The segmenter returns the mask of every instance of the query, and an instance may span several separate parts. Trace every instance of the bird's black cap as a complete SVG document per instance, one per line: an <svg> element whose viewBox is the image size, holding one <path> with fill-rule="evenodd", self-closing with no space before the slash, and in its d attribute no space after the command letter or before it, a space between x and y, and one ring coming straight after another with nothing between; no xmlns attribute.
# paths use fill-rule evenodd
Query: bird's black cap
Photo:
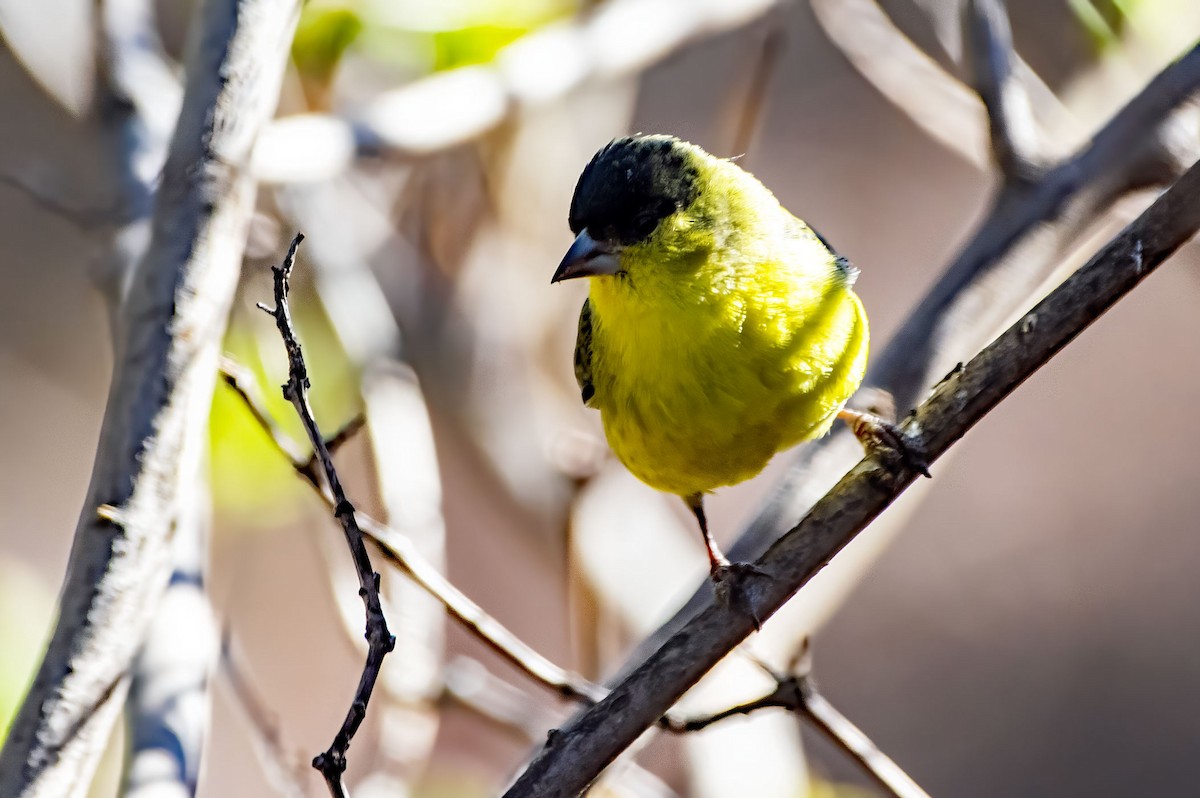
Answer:
<svg viewBox="0 0 1200 798"><path fill-rule="evenodd" d="M594 239L612 241L628 245L642 240L652 233L659 221L677 210L688 207L698 195L698 172L692 161L693 156L679 140L666 136L634 136L614 140L596 154L580 176L570 208L569 225L575 235L586 228Z"/></svg>

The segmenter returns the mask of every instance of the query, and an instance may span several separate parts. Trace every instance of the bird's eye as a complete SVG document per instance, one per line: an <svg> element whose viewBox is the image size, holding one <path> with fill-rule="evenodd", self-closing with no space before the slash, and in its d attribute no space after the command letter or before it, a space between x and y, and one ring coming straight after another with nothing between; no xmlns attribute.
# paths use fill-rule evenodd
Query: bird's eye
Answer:
<svg viewBox="0 0 1200 798"><path fill-rule="evenodd" d="M649 236L657 226L660 218L657 213L651 213L645 212L637 215L634 220L634 232L639 237Z"/></svg>
<svg viewBox="0 0 1200 798"><path fill-rule="evenodd" d="M651 204L650 207L645 208L635 215L633 222L633 231L638 238L648 237L657 227L660 221L668 216L676 210L675 204L668 200L661 200Z"/></svg>

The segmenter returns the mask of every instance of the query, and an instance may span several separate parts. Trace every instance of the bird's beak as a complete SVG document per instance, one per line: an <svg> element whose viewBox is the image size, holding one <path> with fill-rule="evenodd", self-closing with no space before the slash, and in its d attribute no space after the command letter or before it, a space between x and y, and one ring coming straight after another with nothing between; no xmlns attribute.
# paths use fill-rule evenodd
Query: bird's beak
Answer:
<svg viewBox="0 0 1200 798"><path fill-rule="evenodd" d="M579 234L565 255L552 278L553 284L564 280L587 276L612 275L619 271L620 265L615 249L611 246L594 240L585 228Z"/></svg>

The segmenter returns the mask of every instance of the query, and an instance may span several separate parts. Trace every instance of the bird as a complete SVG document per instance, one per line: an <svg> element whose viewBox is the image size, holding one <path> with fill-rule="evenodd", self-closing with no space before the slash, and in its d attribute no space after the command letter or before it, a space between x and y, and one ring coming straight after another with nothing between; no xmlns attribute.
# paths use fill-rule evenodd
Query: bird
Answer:
<svg viewBox="0 0 1200 798"><path fill-rule="evenodd" d="M825 434L838 417L846 421L866 447L905 446L898 430L882 418L845 407L865 376L869 345L868 318L854 287L859 271L808 224L788 212L764 184L737 164L673 136L658 134L617 138L599 150L579 175L567 219L575 239L552 276L552 283L587 277L591 283L579 317L573 367L583 403L599 410L607 442L618 460L641 482L681 498L696 518L708 555L711 579L719 589L757 568L729 561L710 533L703 498L717 488L743 482L760 473L776 453Z"/></svg>

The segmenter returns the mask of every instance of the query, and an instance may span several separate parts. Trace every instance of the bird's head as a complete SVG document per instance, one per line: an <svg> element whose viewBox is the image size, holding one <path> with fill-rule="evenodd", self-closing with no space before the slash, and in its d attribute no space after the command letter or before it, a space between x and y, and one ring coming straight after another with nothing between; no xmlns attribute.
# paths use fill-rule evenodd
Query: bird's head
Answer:
<svg viewBox="0 0 1200 798"><path fill-rule="evenodd" d="M709 170L707 162L713 159L697 147L664 134L618 138L599 151L581 173L571 204L568 223L576 238L552 278L552 282L581 277L620 276L641 279L640 270L656 269L660 271L693 268L706 257L713 244L708 221L699 201Z"/></svg>

